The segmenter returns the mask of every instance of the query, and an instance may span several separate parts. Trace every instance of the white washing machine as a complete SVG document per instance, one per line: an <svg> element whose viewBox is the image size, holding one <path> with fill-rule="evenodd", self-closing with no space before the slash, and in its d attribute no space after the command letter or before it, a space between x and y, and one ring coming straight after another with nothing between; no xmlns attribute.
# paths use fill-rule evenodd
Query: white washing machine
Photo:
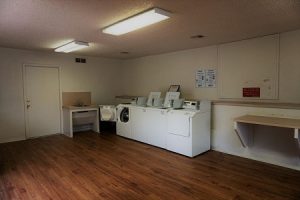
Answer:
<svg viewBox="0 0 300 200"><path fill-rule="evenodd" d="M211 113L210 111L211 107L209 101L201 101L200 106L200 110L194 109L188 109L170 110L167 114L167 149L171 151L191 157L193 157L209 150L210 148L210 121Z"/></svg>
<svg viewBox="0 0 300 200"><path fill-rule="evenodd" d="M99 105L100 111L100 121L107 121L116 122L117 120L116 106L112 105Z"/></svg>
<svg viewBox="0 0 300 200"><path fill-rule="evenodd" d="M116 111L117 109L117 123L116 127L117 131L117 135L119 135L127 138L131 138L131 129L130 112L130 105L128 104L120 104L119 106L118 104Z"/></svg>

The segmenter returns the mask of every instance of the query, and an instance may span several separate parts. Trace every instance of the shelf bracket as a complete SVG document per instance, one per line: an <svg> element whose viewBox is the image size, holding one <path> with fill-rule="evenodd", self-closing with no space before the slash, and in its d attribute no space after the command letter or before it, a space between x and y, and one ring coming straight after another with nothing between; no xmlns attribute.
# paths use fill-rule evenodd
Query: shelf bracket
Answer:
<svg viewBox="0 0 300 200"><path fill-rule="evenodd" d="M244 148L251 146L252 146L253 142L254 125L249 124L245 123L238 122L234 122L234 129L241 143Z"/></svg>
<svg viewBox="0 0 300 200"><path fill-rule="evenodd" d="M299 129L295 128L294 131L294 137L295 139L299 139Z"/></svg>
<svg viewBox="0 0 300 200"><path fill-rule="evenodd" d="M300 149L300 140L299 133L299 129L295 128L294 131L294 138L297 140L299 149Z"/></svg>

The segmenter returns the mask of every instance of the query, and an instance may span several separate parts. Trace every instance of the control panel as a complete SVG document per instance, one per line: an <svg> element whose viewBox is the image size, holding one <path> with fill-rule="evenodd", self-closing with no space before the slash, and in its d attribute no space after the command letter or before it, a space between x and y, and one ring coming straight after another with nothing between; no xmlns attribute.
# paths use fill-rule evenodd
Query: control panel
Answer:
<svg viewBox="0 0 300 200"><path fill-rule="evenodd" d="M199 110L200 101L184 101L183 106L183 108L188 109Z"/></svg>

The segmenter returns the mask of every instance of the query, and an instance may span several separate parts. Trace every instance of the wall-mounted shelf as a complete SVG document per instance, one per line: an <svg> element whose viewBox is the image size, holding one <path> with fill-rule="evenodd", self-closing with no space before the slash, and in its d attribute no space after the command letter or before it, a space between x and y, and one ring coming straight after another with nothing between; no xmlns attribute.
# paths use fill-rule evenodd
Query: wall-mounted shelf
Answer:
<svg viewBox="0 0 300 200"><path fill-rule="evenodd" d="M246 115L234 119L234 129L241 142L243 147L248 147L252 145L253 141L254 124L255 125L262 125L269 126L286 128L293 129L294 131L294 137L297 141L299 149L300 149L300 140L299 135L300 123L300 119L282 118L275 117L259 116L250 115Z"/></svg>

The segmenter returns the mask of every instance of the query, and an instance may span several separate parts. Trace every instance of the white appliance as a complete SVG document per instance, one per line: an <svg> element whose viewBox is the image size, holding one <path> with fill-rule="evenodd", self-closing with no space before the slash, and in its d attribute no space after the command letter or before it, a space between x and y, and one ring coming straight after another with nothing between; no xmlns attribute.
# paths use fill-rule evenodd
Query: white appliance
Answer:
<svg viewBox="0 0 300 200"><path fill-rule="evenodd" d="M136 101L136 105L141 106L146 106L147 101L147 97L137 97Z"/></svg>
<svg viewBox="0 0 300 200"><path fill-rule="evenodd" d="M112 105L99 105L100 113L100 121L109 121L116 122L117 120L116 106Z"/></svg>
<svg viewBox="0 0 300 200"><path fill-rule="evenodd" d="M117 123L117 135L125 137L156 146L187 156L193 157L210 149L210 126L211 106L209 101L201 101L200 105L200 109L183 109L177 110L169 108L170 109L164 109L152 107L143 107L135 105L130 105L120 104L117 108L117 114L118 118Z"/></svg>
<svg viewBox="0 0 300 200"><path fill-rule="evenodd" d="M199 108L200 104L200 101L184 101L183 104L183 108L197 110L199 110L200 106Z"/></svg>
<svg viewBox="0 0 300 200"><path fill-rule="evenodd" d="M200 101L200 110L194 109L190 109L170 110L167 114L167 150L168 150L191 157L195 156L209 150L210 148L210 123L211 113L210 115L211 103L208 101Z"/></svg>
<svg viewBox="0 0 300 200"><path fill-rule="evenodd" d="M175 99L173 103L173 107L172 105L173 109L181 109L183 107L184 99Z"/></svg>
<svg viewBox="0 0 300 200"><path fill-rule="evenodd" d="M160 99L161 93L162 92L150 92L147 102L147 106L154 106L154 103L155 99Z"/></svg>
<svg viewBox="0 0 300 200"><path fill-rule="evenodd" d="M163 100L165 99L161 98L155 98L153 103L153 107L159 108L163 108Z"/></svg>
<svg viewBox="0 0 300 200"><path fill-rule="evenodd" d="M126 104L121 104L116 107L117 118L116 128L117 130L117 135L123 136L124 137L131 138L131 123L130 105Z"/></svg>
<svg viewBox="0 0 300 200"><path fill-rule="evenodd" d="M167 108L172 107L172 103L173 104L172 102L176 99L179 99L180 93L181 92L167 92L166 95L164 103L164 107Z"/></svg>
<svg viewBox="0 0 300 200"><path fill-rule="evenodd" d="M132 132L131 139L132 139L152 145L164 148L166 147L166 138L167 122L166 124L167 111L166 109L162 109L150 107L145 107L133 106L130 108L131 114L131 118Z"/></svg>

